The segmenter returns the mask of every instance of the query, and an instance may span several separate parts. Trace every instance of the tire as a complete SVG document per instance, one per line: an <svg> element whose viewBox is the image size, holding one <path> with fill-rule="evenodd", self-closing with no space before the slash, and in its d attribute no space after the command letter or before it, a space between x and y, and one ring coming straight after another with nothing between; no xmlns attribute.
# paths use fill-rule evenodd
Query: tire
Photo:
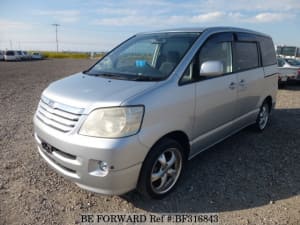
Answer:
<svg viewBox="0 0 300 225"><path fill-rule="evenodd" d="M256 130L261 131L265 130L265 129L269 123L270 117L270 107L267 101L264 101L261 107L256 120L255 126Z"/></svg>
<svg viewBox="0 0 300 225"><path fill-rule="evenodd" d="M166 138L160 141L152 148L144 161L140 174L137 189L142 195L148 198L160 199L164 197L172 191L173 191L182 173L186 160L183 147L176 141L172 139Z"/></svg>
<svg viewBox="0 0 300 225"><path fill-rule="evenodd" d="M281 82L279 83L278 84L278 89L281 89L285 87L286 86L286 82Z"/></svg>

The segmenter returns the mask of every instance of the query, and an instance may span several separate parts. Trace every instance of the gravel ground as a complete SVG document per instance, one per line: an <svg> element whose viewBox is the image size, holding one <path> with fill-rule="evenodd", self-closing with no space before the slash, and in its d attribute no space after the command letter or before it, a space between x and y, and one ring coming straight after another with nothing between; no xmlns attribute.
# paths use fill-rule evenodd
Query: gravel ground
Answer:
<svg viewBox="0 0 300 225"><path fill-rule="evenodd" d="M91 60L77 60L63 59L25 62L0 62L0 185L0 225L17 224L72 224L79 223L82 214L91 213L110 213L114 212L147 213L187 212L194 213L217 213L221 224L265 224L269 225L276 224L300 224L300 92L300 85L290 85L278 92L277 108L273 111L272 122L267 130L262 133L256 133L248 128L199 155L190 161L184 177L176 190L166 198L162 200L145 200L135 191L122 196L104 196L85 191L60 176L48 167L38 154L33 136L32 118L37 106L41 92L50 82L75 72L84 70L95 62Z"/></svg>

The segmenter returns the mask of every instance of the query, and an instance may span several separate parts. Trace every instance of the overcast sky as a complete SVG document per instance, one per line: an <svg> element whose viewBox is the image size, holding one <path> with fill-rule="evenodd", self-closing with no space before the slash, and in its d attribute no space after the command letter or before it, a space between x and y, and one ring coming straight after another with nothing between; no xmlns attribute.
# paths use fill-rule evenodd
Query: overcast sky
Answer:
<svg viewBox="0 0 300 225"><path fill-rule="evenodd" d="M61 24L58 28L59 50L86 51L105 51L110 49L126 38L138 32L175 27L233 26L251 29L272 35L275 44L295 45L300 46L300 0L197 0L187 0L183 1L173 0L151 0L147 1L127 0L120 1L108 0L31 0L22 1L0 0L0 49L8 49L41 50L56 50L55 37L55 27L50 24L56 23Z"/></svg>

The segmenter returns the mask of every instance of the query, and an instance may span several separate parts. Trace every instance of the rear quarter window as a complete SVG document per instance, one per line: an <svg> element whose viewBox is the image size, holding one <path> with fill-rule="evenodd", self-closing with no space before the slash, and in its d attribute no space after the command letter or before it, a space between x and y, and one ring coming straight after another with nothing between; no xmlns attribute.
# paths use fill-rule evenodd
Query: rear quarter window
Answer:
<svg viewBox="0 0 300 225"><path fill-rule="evenodd" d="M267 66L276 64L276 60L275 47L274 47L272 39L267 37L260 37L259 39L261 51L262 58L262 62L263 66Z"/></svg>

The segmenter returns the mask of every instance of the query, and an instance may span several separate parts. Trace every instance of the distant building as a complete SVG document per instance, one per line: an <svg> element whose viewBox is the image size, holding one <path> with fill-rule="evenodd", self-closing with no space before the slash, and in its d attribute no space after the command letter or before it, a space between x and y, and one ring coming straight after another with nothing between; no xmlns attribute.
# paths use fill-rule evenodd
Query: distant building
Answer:
<svg viewBox="0 0 300 225"><path fill-rule="evenodd" d="M278 56L293 58L295 58L300 59L300 47L294 46L278 45L276 49L276 52Z"/></svg>

